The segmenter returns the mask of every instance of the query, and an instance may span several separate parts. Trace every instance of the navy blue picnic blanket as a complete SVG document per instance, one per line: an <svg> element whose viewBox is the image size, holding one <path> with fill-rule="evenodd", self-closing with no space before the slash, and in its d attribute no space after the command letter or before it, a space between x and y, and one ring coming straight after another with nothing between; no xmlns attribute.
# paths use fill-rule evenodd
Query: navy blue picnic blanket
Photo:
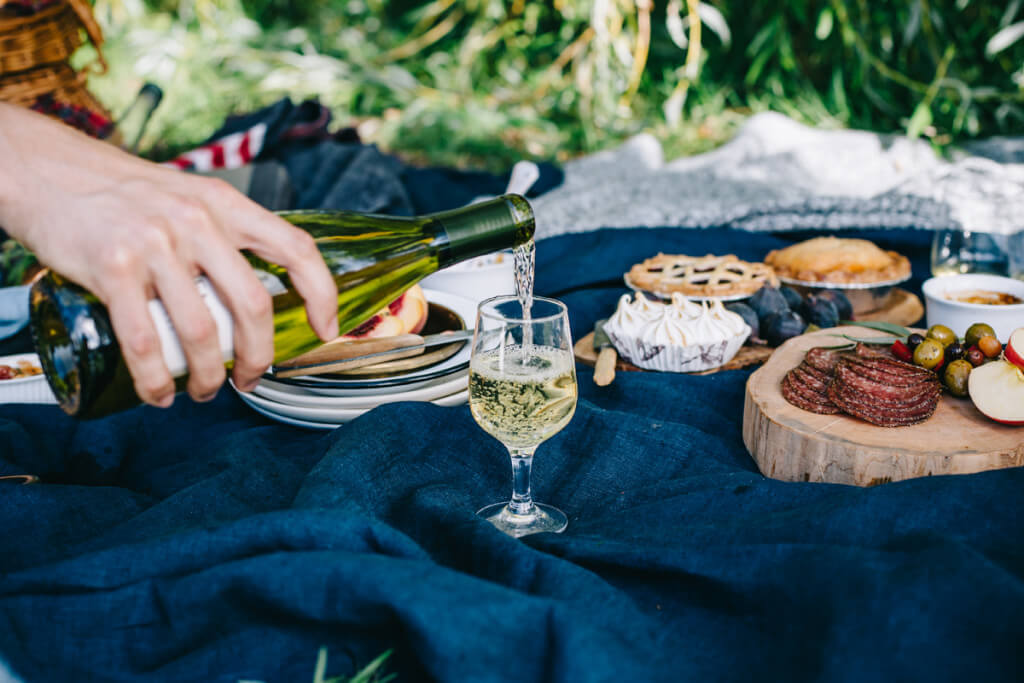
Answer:
<svg viewBox="0 0 1024 683"><path fill-rule="evenodd" d="M571 424L539 449L534 472L535 498L561 506L571 518L567 532L512 539L473 514L510 493L510 465L501 445L475 425L467 408L407 402L380 407L328 434L274 423L252 412L226 387L212 404L198 405L181 396L170 410L141 408L95 422L74 422L52 407L0 406L0 474L30 472L43 478L37 485L0 485L0 657L26 681L312 681L317 652L326 647L328 676L351 675L389 649L384 669L404 681L1020 681L1024 672L1024 516L1020 515L1024 468L912 480L869 488L774 481L760 475L741 442L744 385L751 371L730 371L704 376L621 372L610 387L596 388L589 368L579 366L581 400ZM621 274L630 264L655 253L733 253L748 259L807 236L668 229L610 230L548 239L538 248L537 291L568 302L576 338L611 311L622 290ZM913 257L916 288L926 272L928 234L904 230L858 233Z"/></svg>

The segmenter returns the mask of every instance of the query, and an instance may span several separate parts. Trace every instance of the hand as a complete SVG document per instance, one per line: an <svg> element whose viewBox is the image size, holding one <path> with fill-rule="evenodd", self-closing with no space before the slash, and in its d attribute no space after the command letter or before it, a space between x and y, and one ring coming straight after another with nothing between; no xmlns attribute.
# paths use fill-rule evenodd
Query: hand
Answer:
<svg viewBox="0 0 1024 683"><path fill-rule="evenodd" d="M41 262L94 293L106 306L140 399L164 407L173 402L174 382L163 360L161 346L147 308L148 299L161 298L178 333L189 368L188 393L198 401L211 400L226 377L214 321L194 286L194 277L205 273L234 317L234 381L241 390L250 390L273 360L272 300L238 250L244 249L286 268L297 291L305 299L308 321L322 340L337 337L336 287L310 235L266 211L224 182L181 173L137 158L32 112L0 103L0 225L32 250Z"/></svg>

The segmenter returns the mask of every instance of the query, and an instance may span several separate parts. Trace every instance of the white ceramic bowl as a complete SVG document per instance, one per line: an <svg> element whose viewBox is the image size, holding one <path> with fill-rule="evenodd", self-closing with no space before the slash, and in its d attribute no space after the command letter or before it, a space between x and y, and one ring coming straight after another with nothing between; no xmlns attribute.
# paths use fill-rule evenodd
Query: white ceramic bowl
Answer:
<svg viewBox="0 0 1024 683"><path fill-rule="evenodd" d="M55 404L57 401L43 374L11 379L0 380L0 404L18 403ZM19 361L26 361L40 368L40 362L38 356L32 353L0 357L0 365L16 366Z"/></svg>
<svg viewBox="0 0 1024 683"><path fill-rule="evenodd" d="M502 295L510 295L515 293L514 271L514 258L511 249L483 256L443 269L426 277L421 283L423 287L442 291L468 298L477 303L491 297ZM467 325L472 325L472 318L467 321Z"/></svg>
<svg viewBox="0 0 1024 683"><path fill-rule="evenodd" d="M983 321L992 327L1000 341L1005 343L1014 330L1024 326L1024 304L994 305L966 303L949 299L947 295L978 290L1001 292L1013 295L1024 300L1024 281L995 275L969 274L960 274L932 278L924 282L922 289L925 297L927 325L941 324L949 327L962 338L970 324Z"/></svg>

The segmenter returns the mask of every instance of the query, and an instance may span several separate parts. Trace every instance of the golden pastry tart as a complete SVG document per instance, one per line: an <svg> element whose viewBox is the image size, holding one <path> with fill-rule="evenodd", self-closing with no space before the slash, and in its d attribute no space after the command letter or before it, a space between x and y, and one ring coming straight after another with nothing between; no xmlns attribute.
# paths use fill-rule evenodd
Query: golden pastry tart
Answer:
<svg viewBox="0 0 1024 683"><path fill-rule="evenodd" d="M805 282L823 282L839 284L867 284L902 280L910 276L911 268L908 258L895 252L883 250L869 240L842 238L829 236L810 239L779 250L770 251L765 260L781 278Z"/></svg>
<svg viewBox="0 0 1024 683"><path fill-rule="evenodd" d="M721 297L753 294L767 283L777 287L778 282L772 269L763 263L751 263L740 260L734 255L715 256L710 254L701 257L660 253L634 265L626 275L627 284L638 289L661 295L670 295L676 292L693 297Z"/></svg>

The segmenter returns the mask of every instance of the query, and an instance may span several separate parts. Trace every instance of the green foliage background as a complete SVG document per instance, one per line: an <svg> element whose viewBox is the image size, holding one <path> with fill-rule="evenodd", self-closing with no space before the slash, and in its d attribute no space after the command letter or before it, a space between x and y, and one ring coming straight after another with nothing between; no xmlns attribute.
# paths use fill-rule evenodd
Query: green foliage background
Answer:
<svg viewBox="0 0 1024 683"><path fill-rule="evenodd" d="M942 148L967 138L1024 132L1024 1L914 0L907 2L833 0L367 0L96 0L95 9L108 38L104 51L112 68L90 85L115 113L123 110L146 79L162 86L167 94L143 145L158 158L202 140L232 111L250 110L284 96L318 98L333 109L338 125L357 124L364 138L414 160L500 168L519 158L565 158L611 146L632 134L647 130L663 141L670 156L700 152L725 141L751 112L774 109L816 126L862 128L925 137ZM84 50L76 59L86 63L93 56Z"/></svg>

